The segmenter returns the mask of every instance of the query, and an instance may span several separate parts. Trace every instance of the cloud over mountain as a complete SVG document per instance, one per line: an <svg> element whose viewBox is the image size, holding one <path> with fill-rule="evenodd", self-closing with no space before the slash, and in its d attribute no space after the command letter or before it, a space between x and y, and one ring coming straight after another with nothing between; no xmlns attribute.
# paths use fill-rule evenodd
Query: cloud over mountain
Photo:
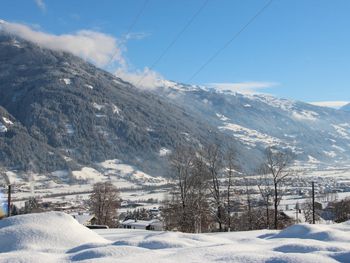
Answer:
<svg viewBox="0 0 350 263"><path fill-rule="evenodd" d="M122 53L122 49L119 44L118 40L114 37L107 34L102 33L90 30L80 30L76 32L68 34L57 35L39 31L27 25L2 21L0 24L0 29L6 32L10 33L37 44L42 47L54 50L65 51L70 52L92 62L101 67L105 66L111 62L116 62L120 65L125 65L125 60Z"/></svg>
<svg viewBox="0 0 350 263"><path fill-rule="evenodd" d="M218 90L225 91L238 92L244 94L248 94L261 93L261 90L274 87L278 85L279 85L279 83L273 82L267 82L251 81L247 81L249 82L228 83L209 83L208 86L213 87Z"/></svg>

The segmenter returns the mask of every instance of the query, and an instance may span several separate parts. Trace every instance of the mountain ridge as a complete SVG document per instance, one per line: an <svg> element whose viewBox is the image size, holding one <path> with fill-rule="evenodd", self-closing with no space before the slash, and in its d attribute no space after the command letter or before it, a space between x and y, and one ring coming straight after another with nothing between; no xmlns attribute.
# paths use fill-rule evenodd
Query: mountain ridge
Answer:
<svg viewBox="0 0 350 263"><path fill-rule="evenodd" d="M68 53L49 50L8 34L0 34L0 57L2 62L0 66L0 105L5 109L4 116L10 114L15 124L24 127L19 134L34 141L28 144L29 150L25 152L23 158L17 158L20 154L18 150L12 151L17 142L10 134L15 131L13 126L0 121L7 131L0 133L0 155L5 157L2 161L2 165L16 169L28 169L29 162L40 171L49 171L70 167L74 168L116 158L154 173L166 165L166 158L158 154L161 148L174 148L176 144L183 144L191 139L195 143L222 140L223 136L215 127L211 127L165 99L148 92L139 90L128 83ZM38 152L46 152L56 165L49 164L46 168L47 162L43 157L34 156ZM34 148L35 141L40 147Z"/></svg>
<svg viewBox="0 0 350 263"><path fill-rule="evenodd" d="M96 67L80 58L66 52L49 50L7 33L0 33L0 84L0 164L10 169L35 170L46 172L63 169L77 169L110 159L117 159L155 175L166 175L167 162L166 154L179 145L193 144L198 146L213 143L225 146L231 145L236 148L238 160L243 168L252 172L263 160L262 154L266 147L273 146L293 154L301 162L314 162L322 165L346 163L350 155L350 113L261 94L250 95L206 87L166 81L151 91L139 89L117 77Z"/></svg>
<svg viewBox="0 0 350 263"><path fill-rule="evenodd" d="M241 94L236 92L219 90L214 88L180 84L172 82L166 82L167 86L159 87L157 93L170 98L181 106L197 113L207 120L209 124L217 127L226 134L234 137L251 149L257 148L261 151L265 148L271 146L278 146L283 149L289 149L296 155L298 160L306 162L310 160L326 164L347 162L349 157L350 135L350 114L343 111L314 105L298 101L277 98L270 95L258 94Z"/></svg>

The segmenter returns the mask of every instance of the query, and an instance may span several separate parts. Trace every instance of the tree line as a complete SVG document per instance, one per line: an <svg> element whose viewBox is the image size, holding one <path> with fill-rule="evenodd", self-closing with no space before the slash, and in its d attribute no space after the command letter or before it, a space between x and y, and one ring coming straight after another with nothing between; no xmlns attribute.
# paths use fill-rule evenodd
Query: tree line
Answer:
<svg viewBox="0 0 350 263"><path fill-rule="evenodd" d="M267 148L265 152L265 160L257 170L260 177L258 187L260 194L260 199L252 198L252 186L246 181L244 190L236 188L237 177L244 178L245 174L240 168L237 162L234 149L230 148L225 150L217 145L210 145L199 150L191 147L180 146L170 155L169 160L171 168L171 176L175 183L171 196L165 203L162 213L166 229L197 233L212 231L250 230L254 229L269 228L278 229L292 223L279 209L279 204L282 198L284 182L292 173L289 167L292 160L291 154L272 148Z"/></svg>

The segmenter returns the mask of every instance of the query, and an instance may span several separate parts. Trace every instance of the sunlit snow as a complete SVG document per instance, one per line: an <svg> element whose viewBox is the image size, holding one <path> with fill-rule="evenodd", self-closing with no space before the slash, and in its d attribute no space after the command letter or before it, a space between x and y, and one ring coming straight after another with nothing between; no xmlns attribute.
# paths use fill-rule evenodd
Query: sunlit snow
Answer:
<svg viewBox="0 0 350 263"><path fill-rule="evenodd" d="M252 262L256 263L271 262L301 262L306 263L347 262L350 257L350 226L348 222L330 225L309 225L305 224L295 225L280 231L264 230L241 232L197 234L187 234L179 232L162 232L142 230L120 229L104 229L92 231L77 222L72 216L59 212L51 212L16 216L0 221L0 262L117 262L150 262L154 263L161 262Z"/></svg>

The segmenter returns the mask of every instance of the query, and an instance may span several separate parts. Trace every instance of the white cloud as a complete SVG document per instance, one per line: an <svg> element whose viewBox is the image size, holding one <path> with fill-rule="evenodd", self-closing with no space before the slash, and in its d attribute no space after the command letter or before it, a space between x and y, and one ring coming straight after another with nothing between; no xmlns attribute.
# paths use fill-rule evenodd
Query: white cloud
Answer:
<svg viewBox="0 0 350 263"><path fill-rule="evenodd" d="M272 82L263 82L253 81L251 82L230 83L209 83L208 86L223 91L228 91L240 93L245 94L255 94L260 93L261 90L277 86L280 83Z"/></svg>
<svg viewBox="0 0 350 263"><path fill-rule="evenodd" d="M350 103L349 101L320 101L318 102L309 102L310 104L318 106L334 108L338 109L345 105Z"/></svg>
<svg viewBox="0 0 350 263"><path fill-rule="evenodd" d="M127 68L120 68L116 70L115 75L139 88L146 89L153 89L158 87L163 86L165 81L162 75L155 71L151 70L147 67L142 70L132 71L127 70Z"/></svg>
<svg viewBox="0 0 350 263"><path fill-rule="evenodd" d="M36 5L42 10L40 11L46 12L46 5L44 1L45 0L35 0Z"/></svg>
<svg viewBox="0 0 350 263"><path fill-rule="evenodd" d="M0 21L0 29L18 36L22 38L35 43L45 48L62 51L66 51L74 54L92 62L98 66L108 68L112 71L114 70L117 76L127 81L140 88L147 89L152 89L156 87L162 86L164 79L160 74L146 67L142 70L130 71L129 66L124 57L124 52L126 52L126 44L129 39L141 39L149 35L145 33L130 33L118 40L112 36L95 31L89 30L82 30L69 34L56 35L43 32L36 28L23 24ZM45 3L41 1L37 1L38 6Z"/></svg>
<svg viewBox="0 0 350 263"><path fill-rule="evenodd" d="M17 35L27 40L35 43L45 48L62 51L70 52L94 63L98 66L102 67L112 62L115 62L124 67L126 63L122 53L122 48L116 38L112 36L98 32L89 30L83 30L70 34L55 35L39 31L29 26L17 23L1 22L0 28L7 32Z"/></svg>

